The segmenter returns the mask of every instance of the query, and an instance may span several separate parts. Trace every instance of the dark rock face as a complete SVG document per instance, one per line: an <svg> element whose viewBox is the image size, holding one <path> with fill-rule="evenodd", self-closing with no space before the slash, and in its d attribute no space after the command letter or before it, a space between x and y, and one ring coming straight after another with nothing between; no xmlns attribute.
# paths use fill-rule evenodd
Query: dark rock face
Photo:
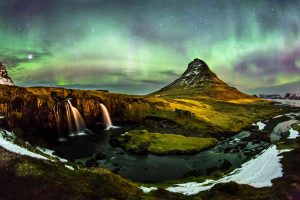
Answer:
<svg viewBox="0 0 300 200"><path fill-rule="evenodd" d="M96 160L102 160L106 158L106 155L100 152L96 154L95 157Z"/></svg>
<svg viewBox="0 0 300 200"><path fill-rule="evenodd" d="M5 66L0 62L0 84L9 85L14 85L14 84L11 78L9 77Z"/></svg>

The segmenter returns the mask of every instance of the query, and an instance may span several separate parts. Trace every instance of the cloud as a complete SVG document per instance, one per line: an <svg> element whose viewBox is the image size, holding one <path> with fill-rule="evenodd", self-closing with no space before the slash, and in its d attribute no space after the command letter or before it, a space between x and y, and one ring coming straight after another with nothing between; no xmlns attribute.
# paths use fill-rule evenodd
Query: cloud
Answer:
<svg viewBox="0 0 300 200"><path fill-rule="evenodd" d="M260 52L256 52L241 58L241 61L236 64L235 69L239 74L250 76L261 77L270 76L274 76L282 74L290 74L299 73L300 69L297 67L296 63L300 58L300 47L297 47L289 51L283 51L275 52L271 54L268 54Z"/></svg>
<svg viewBox="0 0 300 200"><path fill-rule="evenodd" d="M157 85L162 85L166 83L163 81L149 80L140 80L139 82L146 84Z"/></svg>
<svg viewBox="0 0 300 200"><path fill-rule="evenodd" d="M161 71L160 73L167 76L174 77L178 77L181 75L173 70L164 70L166 71Z"/></svg>
<svg viewBox="0 0 300 200"><path fill-rule="evenodd" d="M51 53L46 51L43 52L26 50L18 50L10 51L6 49L0 49L0 61L7 65L8 67L12 68L17 67L21 64L40 60L41 59L48 56L51 56ZM34 57L33 58L32 60L28 59L28 55L30 54Z"/></svg>

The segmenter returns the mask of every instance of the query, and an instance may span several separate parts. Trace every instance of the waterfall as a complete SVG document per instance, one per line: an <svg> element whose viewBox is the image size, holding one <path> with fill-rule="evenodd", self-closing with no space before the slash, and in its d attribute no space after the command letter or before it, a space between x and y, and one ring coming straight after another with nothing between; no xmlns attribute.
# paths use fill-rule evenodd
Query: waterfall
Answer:
<svg viewBox="0 0 300 200"><path fill-rule="evenodd" d="M69 98L66 102L66 111L68 126L70 134L69 136L84 135L85 135L84 131L86 130L86 126L83 118L77 108L73 107L73 106L70 101L70 99Z"/></svg>
<svg viewBox="0 0 300 200"><path fill-rule="evenodd" d="M106 126L106 130L108 130L112 128L117 128L117 127L112 125L112 122L108 111L106 107L106 106L101 103L100 102L100 106L102 115L103 122Z"/></svg>
<svg viewBox="0 0 300 200"><path fill-rule="evenodd" d="M63 120L61 116L62 110L61 111L61 107L58 103L54 105L53 110L54 115L56 123L57 129L58 134L59 136L58 140L61 141L61 142L66 140L65 136L64 138L61 132L62 124L62 120Z"/></svg>

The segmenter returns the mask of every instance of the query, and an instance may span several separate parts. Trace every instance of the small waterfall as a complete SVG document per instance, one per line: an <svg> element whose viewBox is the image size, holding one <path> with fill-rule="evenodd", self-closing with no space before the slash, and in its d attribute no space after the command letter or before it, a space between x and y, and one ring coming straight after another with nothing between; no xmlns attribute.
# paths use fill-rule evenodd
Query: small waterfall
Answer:
<svg viewBox="0 0 300 200"><path fill-rule="evenodd" d="M106 126L106 130L108 130L112 128L117 128L117 127L112 125L112 122L108 111L106 107L106 106L101 103L100 102L100 106L102 115L103 122Z"/></svg>
<svg viewBox="0 0 300 200"><path fill-rule="evenodd" d="M68 126L70 134L70 136L81 135L85 135L84 131L86 130L86 126L83 118L77 108L73 107L70 101L70 99L69 98L66 102L66 111Z"/></svg>
<svg viewBox="0 0 300 200"><path fill-rule="evenodd" d="M67 138L63 137L63 135L61 131L62 129L62 124L63 118L61 116L62 111L61 108L61 104L58 103L54 105L53 110L54 115L56 123L57 129L57 131L59 136L58 140L61 141L65 141L66 139Z"/></svg>

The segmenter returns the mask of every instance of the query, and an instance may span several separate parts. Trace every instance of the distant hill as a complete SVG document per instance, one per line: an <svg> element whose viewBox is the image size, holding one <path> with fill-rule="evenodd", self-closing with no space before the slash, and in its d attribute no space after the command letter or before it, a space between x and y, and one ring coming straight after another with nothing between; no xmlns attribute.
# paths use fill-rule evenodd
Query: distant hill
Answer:
<svg viewBox="0 0 300 200"><path fill-rule="evenodd" d="M9 77L5 66L0 62L0 84L9 85L14 85L14 84L11 78Z"/></svg>
<svg viewBox="0 0 300 200"><path fill-rule="evenodd" d="M216 74L211 71L206 63L202 60L195 58L192 62L188 64L186 71L177 79L168 85L164 87L158 91L151 94L157 96L175 98L187 98L191 97L194 98L200 97L201 98L212 98L218 100L224 100L247 99L254 99L253 97L248 95L241 92L235 88L230 86L218 78Z"/></svg>
<svg viewBox="0 0 300 200"><path fill-rule="evenodd" d="M299 93L300 93L300 81L296 81L296 82L289 83L275 86L270 87L254 88L256 89L247 90L246 92L250 94L262 94L260 93L269 94L284 94L288 92Z"/></svg>

